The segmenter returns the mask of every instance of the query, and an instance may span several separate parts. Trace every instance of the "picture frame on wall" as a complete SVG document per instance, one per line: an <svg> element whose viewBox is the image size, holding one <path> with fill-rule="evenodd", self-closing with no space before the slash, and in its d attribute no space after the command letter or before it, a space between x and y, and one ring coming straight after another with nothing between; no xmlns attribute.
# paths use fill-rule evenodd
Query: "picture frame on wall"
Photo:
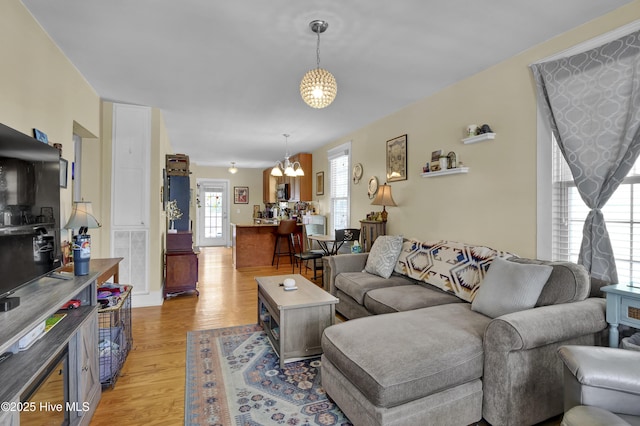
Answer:
<svg viewBox="0 0 640 426"><path fill-rule="evenodd" d="M245 186L241 186L243 187L234 187L234 204L248 204L249 200L249 188Z"/></svg>
<svg viewBox="0 0 640 426"><path fill-rule="evenodd" d="M60 187L65 188L67 188L68 165L68 161L66 159L60 158Z"/></svg>
<svg viewBox="0 0 640 426"><path fill-rule="evenodd" d="M392 182L396 181L407 180L407 134L403 135L387 141L386 146L386 172L387 182Z"/></svg>
<svg viewBox="0 0 640 426"><path fill-rule="evenodd" d="M321 172L317 172L316 175L316 195L324 195L324 173L323 171Z"/></svg>

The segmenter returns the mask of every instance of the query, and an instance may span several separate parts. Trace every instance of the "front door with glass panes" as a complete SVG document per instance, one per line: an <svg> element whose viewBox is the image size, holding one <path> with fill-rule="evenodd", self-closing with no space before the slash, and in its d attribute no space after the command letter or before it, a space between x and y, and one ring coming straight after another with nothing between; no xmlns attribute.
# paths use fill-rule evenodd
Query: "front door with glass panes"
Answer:
<svg viewBox="0 0 640 426"><path fill-rule="evenodd" d="M228 211L228 181L207 180L198 182L198 196L197 200L198 218L198 246L222 246L227 245L229 232Z"/></svg>

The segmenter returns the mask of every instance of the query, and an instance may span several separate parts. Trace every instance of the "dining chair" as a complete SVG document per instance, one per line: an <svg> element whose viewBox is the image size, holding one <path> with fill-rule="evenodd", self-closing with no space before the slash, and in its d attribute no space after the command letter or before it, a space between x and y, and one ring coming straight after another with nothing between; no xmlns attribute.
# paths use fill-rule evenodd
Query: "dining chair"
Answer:
<svg viewBox="0 0 640 426"><path fill-rule="evenodd" d="M299 273L301 273L302 263L305 263L305 271L309 269L308 262L313 260L313 280L318 279L317 270L322 270L322 262L318 267L317 261L322 259L324 252L321 248L313 249L313 241L308 239L308 235L313 235L324 230L317 224L305 224L306 247L304 251L295 254L294 257L298 258L299 262Z"/></svg>
<svg viewBox="0 0 640 426"><path fill-rule="evenodd" d="M335 230L335 241L333 250L333 254L337 254L342 246L346 242L351 242L358 241L360 237L360 228L346 228L344 229L339 229Z"/></svg>

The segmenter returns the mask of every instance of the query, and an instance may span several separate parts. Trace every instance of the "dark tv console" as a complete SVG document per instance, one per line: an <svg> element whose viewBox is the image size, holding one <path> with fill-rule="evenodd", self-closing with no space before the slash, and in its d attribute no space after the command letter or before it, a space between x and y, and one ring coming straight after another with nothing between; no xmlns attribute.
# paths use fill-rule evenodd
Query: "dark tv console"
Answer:
<svg viewBox="0 0 640 426"><path fill-rule="evenodd" d="M51 277L44 277L18 289L13 296L20 298L20 306L7 312L0 312L0 354L11 350L20 339L54 313L66 302L71 299L79 299L82 303L81 307L64 312L68 315L25 351L15 353L0 364L0 377L2 381L0 388L0 401L9 403L8 408L16 408L0 411L0 424L20 425L20 408L29 391L52 363L62 357L68 362L67 375L65 408L70 425L88 425L101 397L101 385L99 377L98 350L98 310L96 281L103 271L92 271L86 276L74 276L70 279L62 280ZM35 404L31 406L36 410L46 410Z"/></svg>

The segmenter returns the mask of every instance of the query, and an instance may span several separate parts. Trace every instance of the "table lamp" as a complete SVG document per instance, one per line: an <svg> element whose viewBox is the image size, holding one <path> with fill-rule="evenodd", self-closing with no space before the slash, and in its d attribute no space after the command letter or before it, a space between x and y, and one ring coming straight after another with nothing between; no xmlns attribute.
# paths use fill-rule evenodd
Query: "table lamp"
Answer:
<svg viewBox="0 0 640 426"><path fill-rule="evenodd" d="M91 202L82 201L80 202L74 202L72 214L68 222L64 228L72 230L73 235L73 229L78 228L78 234L73 237L73 241L74 275L80 276L89 274L89 265L91 250L91 239L87 232L88 228L99 228L101 225L93 214Z"/></svg>
<svg viewBox="0 0 640 426"><path fill-rule="evenodd" d="M381 187L379 188L375 198L371 204L374 205L383 205L383 210L381 213L382 221L386 222L388 214L386 211L386 206L398 206L395 202L392 197L391 191L391 187L386 183Z"/></svg>

